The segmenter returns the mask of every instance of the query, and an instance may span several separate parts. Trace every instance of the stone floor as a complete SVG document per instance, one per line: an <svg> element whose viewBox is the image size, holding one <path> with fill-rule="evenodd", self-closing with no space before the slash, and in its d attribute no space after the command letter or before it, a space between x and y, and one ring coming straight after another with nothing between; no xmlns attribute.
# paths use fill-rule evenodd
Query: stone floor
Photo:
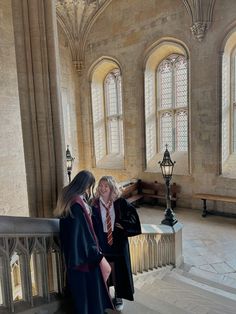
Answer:
<svg viewBox="0 0 236 314"><path fill-rule="evenodd" d="M183 248L184 264L178 269L164 268L134 276L135 290L135 301L131 302L125 301L125 307L121 314L236 314L236 219L210 215L205 218L201 217L201 210L175 209L176 219L183 224ZM140 207L138 211L142 223L159 224L164 217L164 207Z"/></svg>
<svg viewBox="0 0 236 314"><path fill-rule="evenodd" d="M174 211L179 222L183 224L183 246L184 266L185 270L189 271L198 275L234 288L236 288L236 219L210 215L204 218L201 215L201 211L181 208ZM154 208L146 207L140 207L138 211L142 223L160 224L160 223L164 216L164 207L158 207Z"/></svg>

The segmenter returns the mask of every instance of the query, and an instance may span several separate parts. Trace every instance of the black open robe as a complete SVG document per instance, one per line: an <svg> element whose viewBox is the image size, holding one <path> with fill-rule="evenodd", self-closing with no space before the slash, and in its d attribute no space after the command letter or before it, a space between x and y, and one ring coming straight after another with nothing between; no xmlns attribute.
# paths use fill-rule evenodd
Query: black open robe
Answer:
<svg viewBox="0 0 236 314"><path fill-rule="evenodd" d="M96 236L93 229L91 220L82 201L79 196L71 207L71 215L60 219L60 235L61 247L64 254L67 272L67 288L74 304L73 314L104 314L104 310L108 308L112 309L113 307L111 299L108 292L106 284L103 279L99 265L103 256L98 246Z"/></svg>
<svg viewBox="0 0 236 314"><path fill-rule="evenodd" d="M141 233L141 227L139 217L135 208L124 199L120 198L114 202L115 218L115 223L119 223L124 229L119 228L115 226L113 233L113 242L112 246L108 246L106 239L106 235L103 231L103 226L99 202L98 198L94 203L92 217L94 229L98 239L102 252L106 257L110 261L114 262L115 269L115 277L116 285L115 283L116 296L119 298L123 298L129 300L133 300L134 289L131 266L130 259L130 255L128 237L137 235Z"/></svg>

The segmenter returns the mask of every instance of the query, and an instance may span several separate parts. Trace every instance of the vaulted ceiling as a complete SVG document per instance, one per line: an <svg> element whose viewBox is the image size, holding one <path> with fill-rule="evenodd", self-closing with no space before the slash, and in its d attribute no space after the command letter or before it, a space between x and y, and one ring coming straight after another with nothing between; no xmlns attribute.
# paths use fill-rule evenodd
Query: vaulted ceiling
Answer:
<svg viewBox="0 0 236 314"><path fill-rule="evenodd" d="M56 5L57 16L58 22L66 34L69 41L70 49L71 47L72 58L77 70L81 71L83 65L82 65L84 45L86 40L87 35L96 18L105 8L112 0L57 0Z"/></svg>
<svg viewBox="0 0 236 314"><path fill-rule="evenodd" d="M57 0L56 9L57 7L57 14L60 19L64 22L73 34L75 38L82 32L86 25L89 21L94 15L102 6L106 2L110 2L107 0Z"/></svg>
<svg viewBox="0 0 236 314"><path fill-rule="evenodd" d="M84 52L85 45L87 36L92 26L96 19L113 0L57 0L56 5L57 17L59 25L61 26L68 38L73 61L77 70L81 71L83 66ZM202 41L212 22L214 6L216 0L182 0L183 3L191 19L190 28L194 36L198 41Z"/></svg>

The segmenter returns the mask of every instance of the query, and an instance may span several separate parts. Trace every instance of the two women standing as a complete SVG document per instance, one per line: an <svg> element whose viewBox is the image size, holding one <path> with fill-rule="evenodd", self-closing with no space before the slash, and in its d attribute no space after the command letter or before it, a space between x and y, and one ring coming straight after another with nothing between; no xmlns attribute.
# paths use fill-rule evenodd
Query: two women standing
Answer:
<svg viewBox="0 0 236 314"><path fill-rule="evenodd" d="M97 199L94 200L94 206L92 210L88 204L87 199L91 199L92 193L95 183L94 177L92 173L84 170L78 173L70 184L63 189L58 201L55 215L60 217L60 235L61 247L64 254L67 276L67 287L72 298L74 305L73 314L104 314L106 309L114 309L114 306L119 310L119 304L117 303L122 297L133 301L133 285L130 261L128 241L127 236L141 233L141 229L140 224L136 210L123 199L119 198L119 191L115 182L112 177L103 177L99 182L97 190ZM115 285L116 301L113 305L109 292L107 283ZM107 218L110 212L110 220ZM107 263L107 259L111 266Z"/></svg>

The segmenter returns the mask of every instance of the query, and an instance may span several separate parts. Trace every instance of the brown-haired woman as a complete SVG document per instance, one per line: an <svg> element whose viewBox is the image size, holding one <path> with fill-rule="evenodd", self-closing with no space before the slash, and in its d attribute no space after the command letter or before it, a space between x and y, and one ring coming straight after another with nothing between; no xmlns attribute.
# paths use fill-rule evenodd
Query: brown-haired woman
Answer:
<svg viewBox="0 0 236 314"><path fill-rule="evenodd" d="M90 215L91 211L87 201L91 197L95 183L95 178L91 172L83 170L76 175L70 184L65 187L58 199L57 206L54 212L55 216L60 217L60 235L61 247L64 254L67 273L67 290L72 298L74 306L73 314L104 314L105 309L113 308L112 302L106 284L106 278L103 277L100 265L105 263L103 255L99 249L97 239L93 227Z"/></svg>

